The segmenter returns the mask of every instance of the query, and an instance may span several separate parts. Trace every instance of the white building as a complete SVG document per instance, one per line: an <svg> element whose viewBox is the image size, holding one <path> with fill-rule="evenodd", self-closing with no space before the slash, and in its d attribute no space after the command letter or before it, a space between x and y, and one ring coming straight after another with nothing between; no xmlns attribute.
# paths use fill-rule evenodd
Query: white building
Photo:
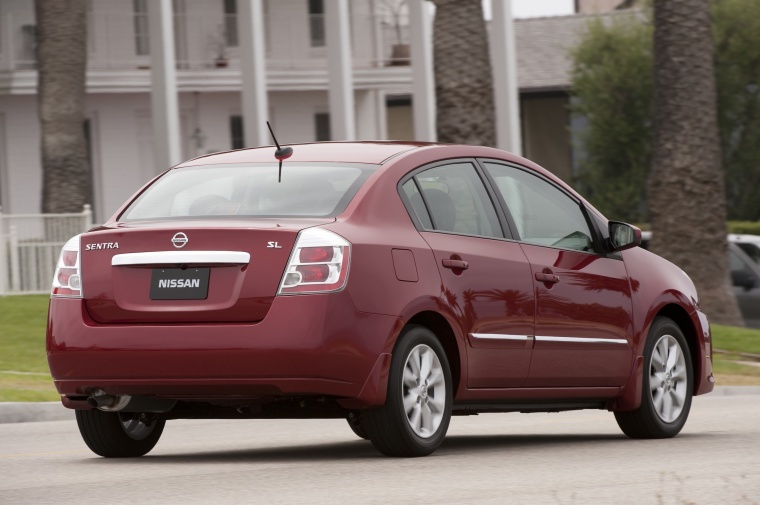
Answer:
<svg viewBox="0 0 760 505"><path fill-rule="evenodd" d="M264 122L269 119L282 143L338 139L396 139L435 140L431 48L432 44L430 2L391 0L88 0L87 128L91 154L94 222L102 222L143 183L173 163L210 152L271 143ZM520 97L520 124L515 127L517 104L509 104L508 51L501 50L510 38L511 24L507 0L492 0L491 40L497 112L497 146L522 153L566 179L572 175L574 149L568 132L571 126L568 111L571 64L567 53L587 26L587 15L519 20L514 27ZM0 0L0 207L5 215L40 212L42 178L36 92L34 0ZM161 111L150 108L158 84L178 99L173 110L171 100L159 100ZM162 66L156 53L173 45L174 62ZM155 19L158 12L167 18L163 31L156 31ZM243 115L259 129L243 133ZM173 129L177 147L172 155L167 137ZM264 30L253 29L259 18Z"/></svg>
<svg viewBox="0 0 760 505"><path fill-rule="evenodd" d="M151 177L168 167L157 163L155 123L151 112L152 44L148 11L157 0L90 0L88 14L87 128L91 148L95 222L108 218L123 201ZM237 0L174 0L172 18L178 104L180 160L211 152L243 147L241 62L243 30L250 30L250 20L241 19ZM329 89L336 72L329 72L325 4L334 0L265 0L261 2L264 29L267 111L260 117L271 122L281 141L291 143L331 139ZM0 204L4 213L36 213L40 210L41 186L34 41L35 23L33 0L1 0L0 5ZM398 34L391 12L376 0L351 0L348 4L348 29L355 132L351 135L358 139L387 139L386 100L409 96L412 88L404 17ZM411 111L405 106L401 114L390 114L392 136L411 138ZM407 60L393 59L394 44L403 46L395 51Z"/></svg>

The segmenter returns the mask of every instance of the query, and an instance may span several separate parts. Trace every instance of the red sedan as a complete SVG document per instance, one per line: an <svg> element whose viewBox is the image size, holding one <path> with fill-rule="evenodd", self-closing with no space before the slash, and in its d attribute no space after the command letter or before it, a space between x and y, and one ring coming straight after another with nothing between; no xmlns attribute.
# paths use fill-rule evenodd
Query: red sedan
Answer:
<svg viewBox="0 0 760 505"><path fill-rule="evenodd" d="M611 410L623 432L633 438L675 437L686 421L693 396L713 390L710 329L691 280L678 267L638 247L641 232L631 225L609 221L564 183L534 163L503 151L484 147L388 142L294 144L292 156L279 167L271 147L208 155L180 164L150 181L104 225L71 239L62 251L53 283L47 331L48 362L64 406L74 409L84 442L97 454L107 457L143 456L155 446L167 420L183 418L346 418L351 429L388 456L419 456L433 453L443 442L451 416L487 412L551 412L579 409Z"/></svg>

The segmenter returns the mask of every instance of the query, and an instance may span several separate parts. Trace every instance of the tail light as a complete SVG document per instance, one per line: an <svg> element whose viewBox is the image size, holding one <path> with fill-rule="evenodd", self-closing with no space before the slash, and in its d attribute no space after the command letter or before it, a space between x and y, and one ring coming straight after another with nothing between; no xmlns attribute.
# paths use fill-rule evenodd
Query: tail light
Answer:
<svg viewBox="0 0 760 505"><path fill-rule="evenodd" d="M350 243L335 233L319 228L310 228L300 232L294 246L277 294L291 294L316 293L338 291L344 287L347 279L350 256Z"/></svg>
<svg viewBox="0 0 760 505"><path fill-rule="evenodd" d="M51 297L61 297L82 298L82 293L80 251L80 234L68 240L64 246L59 257L54 274L51 293Z"/></svg>

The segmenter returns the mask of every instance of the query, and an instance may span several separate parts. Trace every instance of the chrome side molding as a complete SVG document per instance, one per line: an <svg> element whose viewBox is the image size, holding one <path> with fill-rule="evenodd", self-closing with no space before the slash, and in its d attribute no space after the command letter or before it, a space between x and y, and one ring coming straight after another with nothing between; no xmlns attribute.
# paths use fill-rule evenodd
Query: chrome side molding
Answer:
<svg viewBox="0 0 760 505"><path fill-rule="evenodd" d="M595 343L618 344L625 345L629 343L626 339L611 339L599 338L577 337L551 336L537 336L482 333L472 333L470 334L474 339L493 340L527 341L534 339L537 341L560 342L575 343Z"/></svg>
<svg viewBox="0 0 760 505"><path fill-rule="evenodd" d="M472 333L471 336L477 339L506 340L521 341L526 341L532 338L531 336L521 335L500 334L480 333Z"/></svg>
<svg viewBox="0 0 760 505"><path fill-rule="evenodd" d="M598 338L576 337L552 336L534 336L537 341L565 342L576 343L598 343L621 344L625 345L629 342L625 339L612 339Z"/></svg>

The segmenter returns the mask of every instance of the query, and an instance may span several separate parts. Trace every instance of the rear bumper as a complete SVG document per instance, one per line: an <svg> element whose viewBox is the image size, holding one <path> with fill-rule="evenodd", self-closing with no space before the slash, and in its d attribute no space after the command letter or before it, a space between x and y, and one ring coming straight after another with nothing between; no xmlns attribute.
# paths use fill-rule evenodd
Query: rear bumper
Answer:
<svg viewBox="0 0 760 505"><path fill-rule="evenodd" d="M66 396L83 396L93 387L113 395L143 394L184 399L220 398L291 395L322 395L343 398L347 407L355 408L384 404L389 357L395 337L401 329L400 319L391 316L362 313L355 309L347 293L276 297L265 319L256 324L99 324L90 318L81 299L51 299L47 333L47 352L51 373L60 394Z"/></svg>

